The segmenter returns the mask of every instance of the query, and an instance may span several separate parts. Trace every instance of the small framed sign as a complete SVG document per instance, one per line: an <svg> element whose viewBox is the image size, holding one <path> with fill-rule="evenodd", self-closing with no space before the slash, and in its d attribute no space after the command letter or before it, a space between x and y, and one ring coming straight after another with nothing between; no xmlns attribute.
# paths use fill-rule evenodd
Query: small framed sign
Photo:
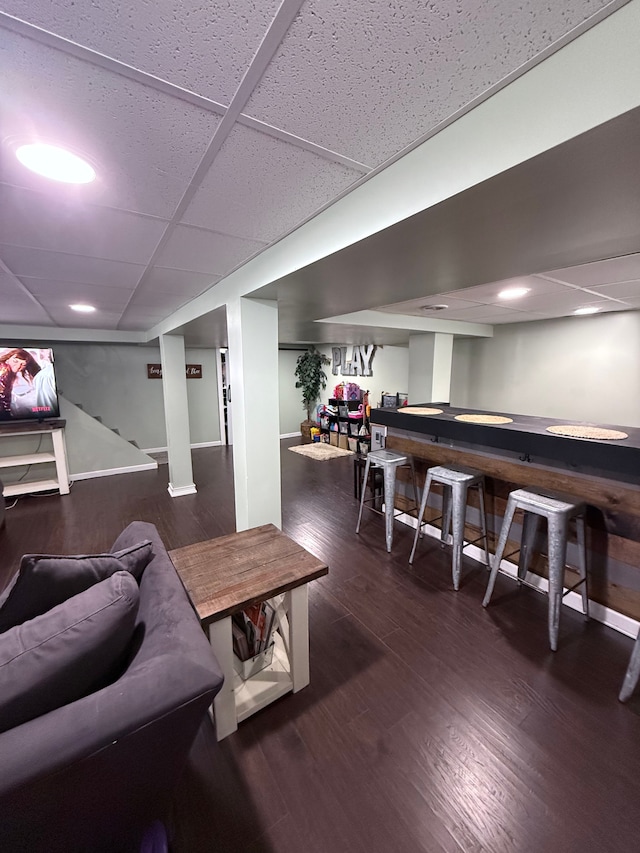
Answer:
<svg viewBox="0 0 640 853"><path fill-rule="evenodd" d="M187 379L202 379L202 364L188 364L185 366L186 376ZM147 378L152 379L162 379L162 364L147 364Z"/></svg>

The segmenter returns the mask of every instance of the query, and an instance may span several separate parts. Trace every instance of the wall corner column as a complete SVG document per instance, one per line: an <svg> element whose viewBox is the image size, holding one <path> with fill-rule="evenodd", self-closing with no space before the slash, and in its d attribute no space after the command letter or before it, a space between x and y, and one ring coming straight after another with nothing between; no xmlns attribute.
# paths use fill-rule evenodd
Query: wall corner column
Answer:
<svg viewBox="0 0 640 853"><path fill-rule="evenodd" d="M168 452L169 481L168 488L169 494L173 497L196 493L196 487L193 480L193 474L190 441L189 416L185 367L186 361L184 340L182 336L166 334L160 336L164 406Z"/></svg>

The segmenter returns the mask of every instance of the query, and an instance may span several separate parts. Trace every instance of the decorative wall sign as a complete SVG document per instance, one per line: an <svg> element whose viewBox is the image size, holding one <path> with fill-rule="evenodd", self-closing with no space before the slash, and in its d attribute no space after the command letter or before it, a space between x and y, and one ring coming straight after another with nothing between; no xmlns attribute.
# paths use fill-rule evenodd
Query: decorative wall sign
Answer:
<svg viewBox="0 0 640 853"><path fill-rule="evenodd" d="M376 347L373 344L369 345L354 345L352 348L351 358L347 359L347 347L332 347L332 373L335 375L355 376L359 375L364 376L372 376L372 368L371 364Z"/></svg>
<svg viewBox="0 0 640 853"><path fill-rule="evenodd" d="M188 364L185 366L186 376L187 379L201 379L203 375L202 370L202 364ZM147 378L152 379L162 379L162 364L147 364Z"/></svg>

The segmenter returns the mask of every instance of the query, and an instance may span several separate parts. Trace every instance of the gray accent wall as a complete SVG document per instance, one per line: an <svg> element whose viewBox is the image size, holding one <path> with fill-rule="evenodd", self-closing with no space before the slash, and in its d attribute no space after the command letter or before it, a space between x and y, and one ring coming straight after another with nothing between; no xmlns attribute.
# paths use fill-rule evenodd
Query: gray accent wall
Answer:
<svg viewBox="0 0 640 853"><path fill-rule="evenodd" d="M302 404L302 390L295 387L296 378L295 371L297 359L303 350L279 350L278 354L279 376L279 397L280 435L287 435L300 432L300 423L306 419L306 411Z"/></svg>
<svg viewBox="0 0 640 853"><path fill-rule="evenodd" d="M451 404L455 406L500 411L602 424L640 426L640 312L632 311L495 326L493 339L456 339L454 344Z"/></svg>
<svg viewBox="0 0 640 853"><path fill-rule="evenodd" d="M372 373L371 377L334 375L331 371L331 363L324 368L328 378L326 389L321 400L326 403L333 394L334 387L342 382L356 382L364 391L369 390L369 402L372 407L377 407L380 402L382 393L408 393L409 381L409 348L396 346L378 346L371 361ZM331 359L332 351L332 346L322 346L317 348ZM347 357L351 352L351 345L348 345Z"/></svg>
<svg viewBox="0 0 640 853"><path fill-rule="evenodd" d="M123 438L135 441L142 450L167 446L163 406L162 381L155 379L147 379L147 363L161 363L159 348L124 344L79 344L57 343L53 345L58 386L62 394L70 401L81 406L88 414L99 417L107 427L118 429ZM187 381L190 416L191 443L220 441L215 353L214 349L188 349L187 362L203 364L203 378Z"/></svg>

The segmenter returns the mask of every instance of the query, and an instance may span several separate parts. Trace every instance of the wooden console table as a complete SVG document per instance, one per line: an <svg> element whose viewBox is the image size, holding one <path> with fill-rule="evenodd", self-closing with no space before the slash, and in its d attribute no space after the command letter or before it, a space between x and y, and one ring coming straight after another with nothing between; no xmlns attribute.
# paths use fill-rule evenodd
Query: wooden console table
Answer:
<svg viewBox="0 0 640 853"><path fill-rule="evenodd" d="M213 704L217 739L221 740L236 730L239 722L288 692L296 692L309 684L308 583L328 573L328 567L272 525L269 524L170 551L170 556L196 609L223 671L225 681ZM232 614L263 600L271 600L277 615L278 625L273 663L245 681L234 671L232 645Z"/></svg>

